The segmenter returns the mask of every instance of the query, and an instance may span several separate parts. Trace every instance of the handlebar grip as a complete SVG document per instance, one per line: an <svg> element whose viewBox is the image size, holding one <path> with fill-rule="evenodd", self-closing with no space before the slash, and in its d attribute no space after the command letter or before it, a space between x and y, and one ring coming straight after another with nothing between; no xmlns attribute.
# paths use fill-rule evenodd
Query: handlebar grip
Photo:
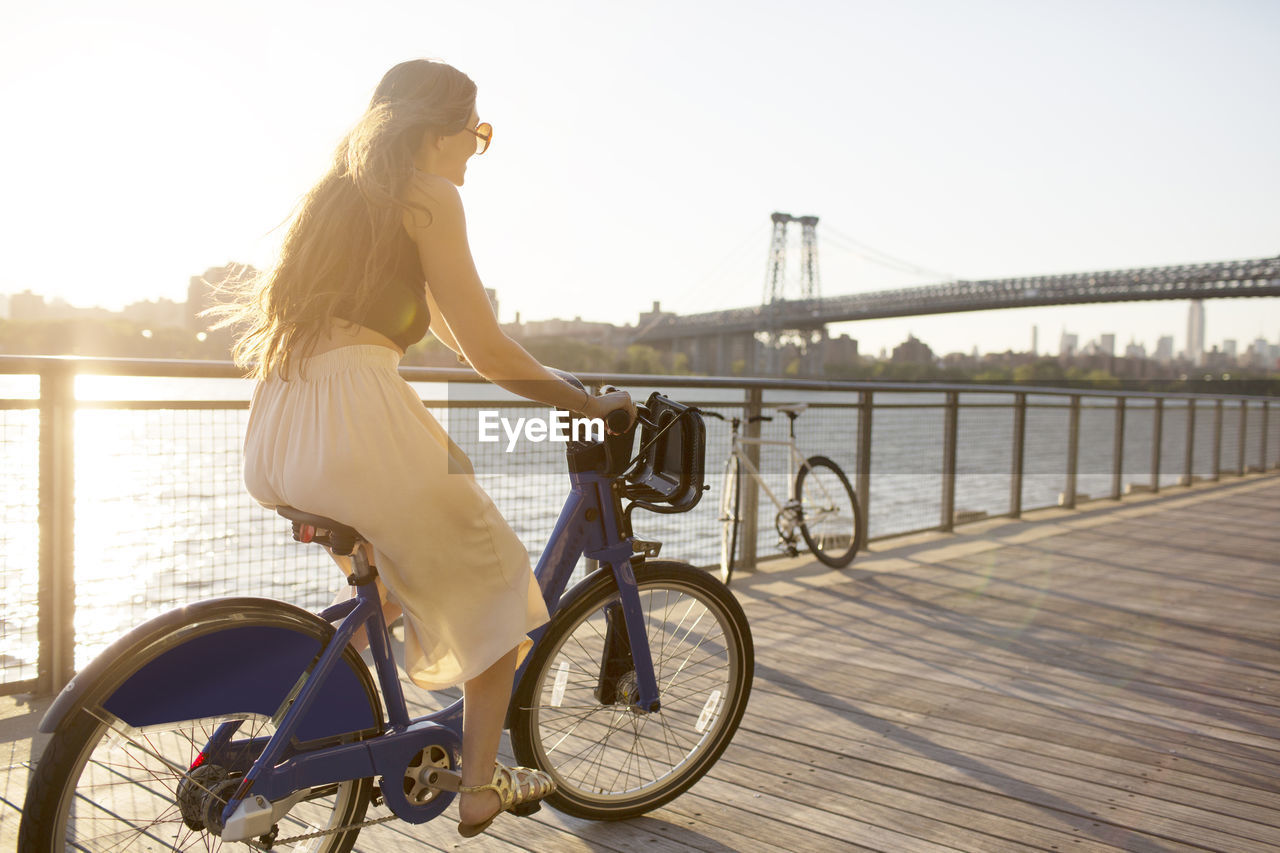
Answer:
<svg viewBox="0 0 1280 853"><path fill-rule="evenodd" d="M612 432L618 434L625 432L630 424L630 417L626 408L619 408L608 413L605 417L605 423L608 429Z"/></svg>

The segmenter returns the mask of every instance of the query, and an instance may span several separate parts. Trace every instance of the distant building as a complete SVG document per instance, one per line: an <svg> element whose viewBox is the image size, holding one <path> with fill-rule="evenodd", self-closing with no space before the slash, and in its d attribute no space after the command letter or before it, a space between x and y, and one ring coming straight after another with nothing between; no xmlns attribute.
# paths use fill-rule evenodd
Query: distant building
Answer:
<svg viewBox="0 0 1280 853"><path fill-rule="evenodd" d="M1078 335L1069 333L1064 330L1061 334L1059 352L1060 357L1065 358L1071 358L1076 354L1078 347Z"/></svg>
<svg viewBox="0 0 1280 853"><path fill-rule="evenodd" d="M1280 360L1280 345L1271 345L1263 338L1259 337L1249 346L1244 357L1241 361L1244 365L1271 370L1276 369L1278 360Z"/></svg>
<svg viewBox="0 0 1280 853"><path fill-rule="evenodd" d="M857 362L859 357L858 346L858 341L847 334L841 334L839 338L829 338L821 344L821 352L824 365L853 364Z"/></svg>
<svg viewBox="0 0 1280 853"><path fill-rule="evenodd" d="M605 322L584 321L579 315L572 320L556 319L537 321L516 322L502 327L515 336L526 340L541 338L566 338L581 342L605 345L618 344L620 334L629 331L629 327L621 327Z"/></svg>
<svg viewBox="0 0 1280 853"><path fill-rule="evenodd" d="M894 348L891 359L895 363L913 363L932 364L935 356L929 346L909 334L907 340Z"/></svg>
<svg viewBox="0 0 1280 853"><path fill-rule="evenodd" d="M1193 299L1190 304L1188 316L1187 348L1186 353L1187 360L1196 365L1202 364L1205 348L1205 316L1203 302L1199 299Z"/></svg>
<svg viewBox="0 0 1280 853"><path fill-rule="evenodd" d="M1231 359L1235 359L1238 357L1237 342L1235 339L1225 339L1223 342L1222 351L1225 356Z"/></svg>
<svg viewBox="0 0 1280 853"><path fill-rule="evenodd" d="M1032 325L1031 348L1031 355L1035 356L1038 355L1038 325Z"/></svg>
<svg viewBox="0 0 1280 853"><path fill-rule="evenodd" d="M637 330L642 332L656 325L666 318L677 316L675 312L665 312L660 309L660 301L654 300L652 304L652 310L648 312L641 312L638 319Z"/></svg>
<svg viewBox="0 0 1280 853"><path fill-rule="evenodd" d="M121 313L126 319L151 328L182 328L187 326L187 304L175 302L164 297L155 301L135 302L125 307Z"/></svg>
<svg viewBox="0 0 1280 853"><path fill-rule="evenodd" d="M1174 342L1173 336L1168 335L1159 337L1153 357L1156 360L1164 364L1172 363L1174 356L1174 352L1173 348Z"/></svg>
<svg viewBox="0 0 1280 853"><path fill-rule="evenodd" d="M1115 335L1112 333L1104 333L1099 337L1098 350L1099 354L1110 356L1115 356Z"/></svg>
<svg viewBox="0 0 1280 853"><path fill-rule="evenodd" d="M9 313L10 319L16 321L30 321L44 319L46 312L46 307L44 297L28 290L10 296Z"/></svg>
<svg viewBox="0 0 1280 853"><path fill-rule="evenodd" d="M1124 356L1125 358L1136 359L1146 359L1146 353L1145 346L1135 342L1131 339L1130 343L1126 346Z"/></svg>

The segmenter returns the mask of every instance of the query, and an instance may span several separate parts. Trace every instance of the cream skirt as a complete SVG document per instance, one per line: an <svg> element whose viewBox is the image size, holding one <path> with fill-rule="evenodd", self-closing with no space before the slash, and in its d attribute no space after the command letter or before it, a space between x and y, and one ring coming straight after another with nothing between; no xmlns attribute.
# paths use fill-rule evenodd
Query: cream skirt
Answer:
<svg viewBox="0 0 1280 853"><path fill-rule="evenodd" d="M398 353L382 346L349 346L304 360L300 375L283 382L277 375L259 383L253 395L245 444L245 481L251 496L267 507L286 505L341 521L358 529L373 545L380 578L404 611L406 669L413 683L433 691L466 682L518 646L521 660L532 646L526 634L548 620L548 613L530 566L528 552L473 477L469 461L397 372Z"/></svg>

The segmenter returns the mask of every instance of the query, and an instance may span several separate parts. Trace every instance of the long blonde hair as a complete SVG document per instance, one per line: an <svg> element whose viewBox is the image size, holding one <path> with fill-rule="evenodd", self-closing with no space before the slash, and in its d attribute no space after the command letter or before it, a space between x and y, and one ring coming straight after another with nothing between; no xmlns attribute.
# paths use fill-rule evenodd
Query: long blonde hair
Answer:
<svg viewBox="0 0 1280 853"><path fill-rule="evenodd" d="M397 259L394 249L403 232L404 190L414 171L414 157L426 134L452 135L465 129L475 104L476 86L469 77L445 63L429 60L413 60L396 65L383 76L363 116L337 148L329 172L307 193L290 225L276 265L254 281L242 282L227 303L209 312L220 318L215 327L231 326L241 330L231 355L252 377L265 378L275 372L286 379L295 359L315 342L337 315L360 323L370 307L372 298L392 273Z"/></svg>

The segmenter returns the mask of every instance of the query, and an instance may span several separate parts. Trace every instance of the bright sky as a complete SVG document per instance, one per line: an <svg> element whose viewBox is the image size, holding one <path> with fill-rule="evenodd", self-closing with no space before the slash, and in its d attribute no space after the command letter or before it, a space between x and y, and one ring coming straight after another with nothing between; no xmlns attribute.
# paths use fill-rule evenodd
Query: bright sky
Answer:
<svg viewBox="0 0 1280 853"><path fill-rule="evenodd" d="M474 255L486 285L498 289L501 319L567 317L630 323L655 300L682 313L760 303L772 210L817 215L822 290L837 295L937 281L940 275L906 274L870 262L849 248L867 245L921 268L973 279L1280 255L1280 109L1280 4L1266 0L1206 3L1163 0L809 2L438 2L231 0L209 3L73 1L6 5L0 16L0 161L7 165L0 213L5 245L0 294L29 289L78 304L114 307L147 298L185 299L187 277L232 260L268 265L295 202L319 176L386 68L408 57L441 57L468 73L480 86L479 114L496 126L493 148L470 165L464 194ZM1041 350L1055 352L1063 326L1085 341L1106 331L1153 346L1162 332L1185 344L1186 303L1141 303L1122 306L1037 309L879 321L840 327L873 353L914 333L939 351L1026 349L1037 323ZM1280 340L1280 299L1209 302L1207 339Z"/></svg>

